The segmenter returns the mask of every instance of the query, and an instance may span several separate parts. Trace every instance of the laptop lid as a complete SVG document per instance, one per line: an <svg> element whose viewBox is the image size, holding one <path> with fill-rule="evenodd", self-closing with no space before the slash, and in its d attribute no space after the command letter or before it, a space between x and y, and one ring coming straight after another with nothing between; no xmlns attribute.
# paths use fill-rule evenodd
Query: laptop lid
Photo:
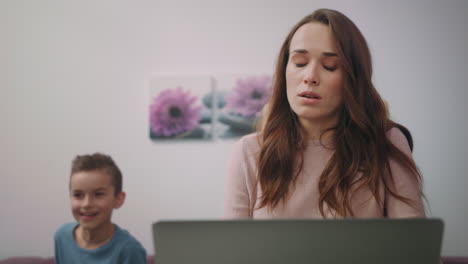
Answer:
<svg viewBox="0 0 468 264"><path fill-rule="evenodd" d="M197 264L258 264L262 263L275 264L292 263L296 264L315 263L339 264L348 263L371 264L406 264L439 264L443 229L443 222L438 219L348 219L344 220L251 220L207 221L162 221L153 224L153 236L155 248L155 259L158 264L180 264L184 263Z"/></svg>

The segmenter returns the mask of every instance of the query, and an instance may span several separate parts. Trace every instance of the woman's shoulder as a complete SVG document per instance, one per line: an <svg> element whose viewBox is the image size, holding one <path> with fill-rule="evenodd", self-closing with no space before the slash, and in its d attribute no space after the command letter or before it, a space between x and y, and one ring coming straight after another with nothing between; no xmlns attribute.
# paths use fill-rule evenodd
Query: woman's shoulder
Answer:
<svg viewBox="0 0 468 264"><path fill-rule="evenodd" d="M240 141L244 144L251 145L258 145L258 139L259 135L256 131L255 133L248 134L241 137L239 140Z"/></svg>
<svg viewBox="0 0 468 264"><path fill-rule="evenodd" d="M245 135L240 138L234 145L234 150L233 152L234 156L242 160L255 160L256 155L258 152L260 147L259 144L258 133L254 133L246 135Z"/></svg>
<svg viewBox="0 0 468 264"><path fill-rule="evenodd" d="M243 136L235 143L245 151L249 152L258 150L259 146L259 134L257 133L252 133Z"/></svg>
<svg viewBox="0 0 468 264"><path fill-rule="evenodd" d="M404 132L406 131L402 131L399 127L394 127L390 128L386 133L386 135L390 142L399 149L405 152L411 152L410 143L412 146L412 139L410 134L410 139Z"/></svg>

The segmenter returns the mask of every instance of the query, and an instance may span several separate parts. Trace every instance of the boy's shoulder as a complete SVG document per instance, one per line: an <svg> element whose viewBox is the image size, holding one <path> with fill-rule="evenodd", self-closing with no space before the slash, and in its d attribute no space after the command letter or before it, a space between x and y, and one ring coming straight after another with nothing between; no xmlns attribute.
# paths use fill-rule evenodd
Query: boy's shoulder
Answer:
<svg viewBox="0 0 468 264"><path fill-rule="evenodd" d="M128 257L132 259L146 259L146 250L136 238L130 234L127 230L122 228L116 225L115 242L114 246L117 246L120 250L122 255Z"/></svg>
<svg viewBox="0 0 468 264"><path fill-rule="evenodd" d="M57 229L54 235L55 238L63 237L66 236L73 235L73 231L78 224L79 223L73 222L69 222L71 223L66 223Z"/></svg>
<svg viewBox="0 0 468 264"><path fill-rule="evenodd" d="M117 225L115 225L116 227L116 239L126 247L138 248L142 248L143 250L143 247L139 241L125 229L124 229Z"/></svg>

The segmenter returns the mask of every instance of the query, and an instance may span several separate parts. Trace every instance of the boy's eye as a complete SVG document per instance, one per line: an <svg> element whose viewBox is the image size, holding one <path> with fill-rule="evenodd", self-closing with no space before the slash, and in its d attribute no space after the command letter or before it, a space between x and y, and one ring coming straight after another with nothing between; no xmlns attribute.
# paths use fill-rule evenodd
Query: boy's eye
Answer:
<svg viewBox="0 0 468 264"><path fill-rule="evenodd" d="M106 194L103 192L98 192L97 191L96 196L102 196Z"/></svg>

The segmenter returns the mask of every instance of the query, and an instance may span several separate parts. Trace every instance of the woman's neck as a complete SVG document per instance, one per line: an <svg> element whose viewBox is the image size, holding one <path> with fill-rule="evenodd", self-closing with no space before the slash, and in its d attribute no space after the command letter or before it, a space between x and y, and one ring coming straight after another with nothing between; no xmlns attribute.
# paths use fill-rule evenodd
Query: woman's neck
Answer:
<svg viewBox="0 0 468 264"><path fill-rule="evenodd" d="M323 122L307 120L300 120L301 125L308 141L329 140L333 138L334 132L333 130L328 130L331 128L336 126L337 121L333 120L327 122Z"/></svg>

